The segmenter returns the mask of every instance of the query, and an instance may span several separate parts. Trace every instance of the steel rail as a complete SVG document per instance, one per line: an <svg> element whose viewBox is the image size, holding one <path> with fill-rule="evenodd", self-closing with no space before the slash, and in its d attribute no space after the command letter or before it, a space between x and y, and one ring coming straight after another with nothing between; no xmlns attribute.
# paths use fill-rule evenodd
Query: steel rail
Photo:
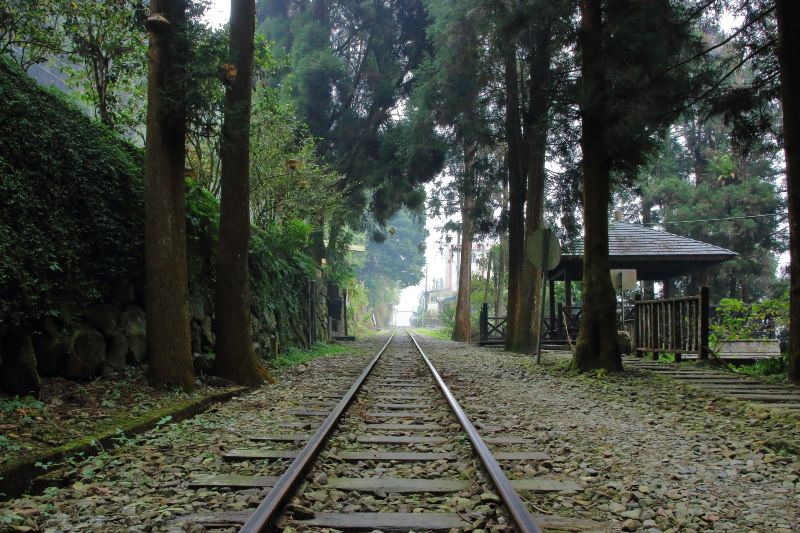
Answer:
<svg viewBox="0 0 800 533"><path fill-rule="evenodd" d="M412 334L406 330L429 369L446 400L464 430L467 434L474 450L478 455L491 479L494 486L500 495L518 529L522 533L542 533L540 529L506 476L464 411Z"/></svg>
<svg viewBox="0 0 800 533"><path fill-rule="evenodd" d="M241 528L239 533L261 533L269 531L281 513L282 506L312 465L331 432L380 358L386 350L396 333L396 328L381 349L376 354L342 398L333 409L313 436L303 448L287 469L279 478L273 487Z"/></svg>

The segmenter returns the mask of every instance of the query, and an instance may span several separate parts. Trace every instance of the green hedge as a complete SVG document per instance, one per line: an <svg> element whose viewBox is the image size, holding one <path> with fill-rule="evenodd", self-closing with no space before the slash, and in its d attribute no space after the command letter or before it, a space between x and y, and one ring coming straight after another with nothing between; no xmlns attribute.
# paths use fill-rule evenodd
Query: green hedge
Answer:
<svg viewBox="0 0 800 533"><path fill-rule="evenodd" d="M143 180L141 152L108 129L90 119L61 95L41 88L9 61L0 61L0 324L26 323L47 315L58 315L72 304L85 305L102 298L122 280L141 280L143 265Z"/></svg>

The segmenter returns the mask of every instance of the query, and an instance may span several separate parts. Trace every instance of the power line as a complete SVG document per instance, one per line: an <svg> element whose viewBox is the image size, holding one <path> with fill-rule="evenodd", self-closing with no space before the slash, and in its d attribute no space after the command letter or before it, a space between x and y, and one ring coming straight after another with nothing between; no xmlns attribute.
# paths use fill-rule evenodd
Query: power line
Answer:
<svg viewBox="0 0 800 533"><path fill-rule="evenodd" d="M764 214L729 217L717 218L702 219L688 220L670 221L646 223L642 225L662 225L671 224L690 223L707 222L718 221L737 220L781 216L788 214L785 211L780 213Z"/></svg>

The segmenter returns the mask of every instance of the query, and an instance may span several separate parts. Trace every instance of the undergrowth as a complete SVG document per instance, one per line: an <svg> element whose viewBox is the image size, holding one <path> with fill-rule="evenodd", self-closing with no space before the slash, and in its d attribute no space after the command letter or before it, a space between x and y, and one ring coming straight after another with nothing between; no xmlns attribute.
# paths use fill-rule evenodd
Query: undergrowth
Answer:
<svg viewBox="0 0 800 533"><path fill-rule="evenodd" d="M727 369L735 373L744 374L766 381L780 383L784 383L788 382L788 359L785 355L774 358L760 360L752 364L740 365L727 364Z"/></svg>

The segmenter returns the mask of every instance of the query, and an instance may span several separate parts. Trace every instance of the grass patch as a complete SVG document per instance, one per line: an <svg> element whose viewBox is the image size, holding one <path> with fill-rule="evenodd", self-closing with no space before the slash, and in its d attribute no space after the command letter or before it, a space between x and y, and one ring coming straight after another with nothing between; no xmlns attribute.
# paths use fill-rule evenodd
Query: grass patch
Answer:
<svg viewBox="0 0 800 533"><path fill-rule="evenodd" d="M735 373L748 375L748 376L772 383L789 383L788 372L789 367L788 358L784 355L777 358L765 359L757 361L751 364L736 365L732 364L728 364L726 369Z"/></svg>
<svg viewBox="0 0 800 533"><path fill-rule="evenodd" d="M349 347L337 344L317 343L309 349L292 348L277 357L274 362L275 367L286 367L305 363L320 357L340 354L349 351Z"/></svg>
<svg viewBox="0 0 800 533"><path fill-rule="evenodd" d="M413 331L420 334L444 340L452 340L452 336L451 331L445 328L434 329L426 328L414 328Z"/></svg>

